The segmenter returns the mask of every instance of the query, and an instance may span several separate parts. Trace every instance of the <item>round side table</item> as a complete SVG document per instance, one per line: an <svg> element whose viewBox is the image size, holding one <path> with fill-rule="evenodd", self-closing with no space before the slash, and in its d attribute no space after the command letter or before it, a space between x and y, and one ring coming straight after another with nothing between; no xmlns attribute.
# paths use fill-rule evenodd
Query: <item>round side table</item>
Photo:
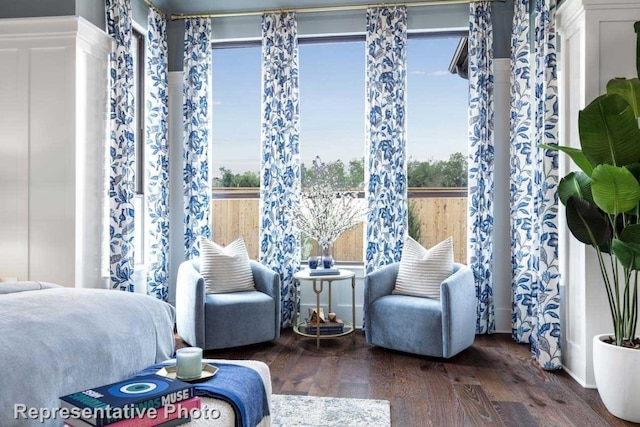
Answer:
<svg viewBox="0 0 640 427"><path fill-rule="evenodd" d="M355 343L355 326L356 322L355 305L355 272L344 269L339 269L339 274L323 275L310 275L311 271L307 269L299 271L294 274L294 310L293 329L296 334L300 336L316 339L317 349L320 349L320 341L324 339L335 338L351 335ZM352 295L352 322L344 322L344 331L340 333L330 334L320 334L320 327L316 327L316 334L308 333L308 322L305 320L299 320L298 306L300 301L299 294L299 287L301 282L308 282L313 284L313 289L316 295L316 312L320 313L320 294L323 292L325 281L328 285L328 312L331 312L331 288L334 281L341 281L351 279ZM319 272L322 270L315 270Z"/></svg>

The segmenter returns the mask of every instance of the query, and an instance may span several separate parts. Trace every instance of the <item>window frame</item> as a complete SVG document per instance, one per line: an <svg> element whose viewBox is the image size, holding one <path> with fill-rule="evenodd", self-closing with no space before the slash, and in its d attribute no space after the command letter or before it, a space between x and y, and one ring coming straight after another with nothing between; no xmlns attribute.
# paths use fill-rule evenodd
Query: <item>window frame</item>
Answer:
<svg viewBox="0 0 640 427"><path fill-rule="evenodd" d="M144 195L144 157L145 123L144 116L145 94L146 40L143 32L133 27L132 34L132 43L135 43L137 56L134 58L135 68L134 68L136 83L134 97L135 104L134 117L137 127L137 131L135 135L135 169L134 173L135 179L135 194L140 195Z"/></svg>
<svg viewBox="0 0 640 427"><path fill-rule="evenodd" d="M133 202L135 214L134 253L134 265L139 266L145 265L145 223L144 219L145 197L145 158L144 154L145 148L145 117L144 113L145 107L146 38L144 30L133 27L131 44L136 44L135 57L132 51L134 70L133 94L134 102L134 119L136 126L136 131L134 135L134 193Z"/></svg>

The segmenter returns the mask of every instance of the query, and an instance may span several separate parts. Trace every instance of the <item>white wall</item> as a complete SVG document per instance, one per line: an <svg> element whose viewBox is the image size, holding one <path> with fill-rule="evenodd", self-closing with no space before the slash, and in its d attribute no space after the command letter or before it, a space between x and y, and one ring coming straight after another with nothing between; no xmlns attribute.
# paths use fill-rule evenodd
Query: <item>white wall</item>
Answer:
<svg viewBox="0 0 640 427"><path fill-rule="evenodd" d="M92 25L78 17L51 17L42 18L0 19L0 137L0 276L10 276L25 280L43 280L70 286L99 287L100 260L103 168L105 131L107 57L111 40Z"/></svg>
<svg viewBox="0 0 640 427"><path fill-rule="evenodd" d="M168 117L169 149L169 169L170 185L169 192L170 208L169 239L170 251L168 263L169 267L169 301L175 305L175 287L178 269L181 262L185 261L184 238L184 217L182 175L183 162L182 164L183 149L182 98L183 71L168 73L168 96L169 100Z"/></svg>
<svg viewBox="0 0 640 427"><path fill-rule="evenodd" d="M511 243L510 228L510 127L509 119L510 110L510 59L494 59L494 105L495 117L494 140L494 252L493 270L494 290L494 304L496 332L505 333L511 333L512 296L511 291L511 268L510 247Z"/></svg>
<svg viewBox="0 0 640 427"><path fill-rule="evenodd" d="M635 61L636 37L633 27L634 22L640 20L640 3L636 0L566 0L558 9L558 30L561 36L560 79L560 140L562 144L579 148L578 111L599 95L605 92L606 84L613 77L636 77ZM564 295L563 366L582 386L595 387L592 363L592 337L597 334L610 333L612 328L608 305L595 251L580 243L571 236L566 226L564 208L559 214L562 220L559 239L562 290ZM566 156L560 154L560 171L561 177L575 168Z"/></svg>

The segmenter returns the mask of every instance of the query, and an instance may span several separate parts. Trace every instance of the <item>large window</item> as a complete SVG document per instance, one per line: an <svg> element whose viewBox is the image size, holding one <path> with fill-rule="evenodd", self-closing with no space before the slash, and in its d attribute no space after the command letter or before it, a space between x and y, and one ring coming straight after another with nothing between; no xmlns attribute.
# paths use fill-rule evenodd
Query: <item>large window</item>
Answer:
<svg viewBox="0 0 640 427"><path fill-rule="evenodd" d="M345 188L362 189L364 178L363 160L364 150L364 105L365 45L364 40L352 40L320 43L302 40L299 47L300 81L300 147L303 172L309 172L313 161L318 157L331 168L340 184ZM303 175L303 188L308 185L307 176Z"/></svg>
<svg viewBox="0 0 640 427"><path fill-rule="evenodd" d="M261 45L247 45L239 47L219 47L213 49L213 64L212 68L213 82L213 109L212 153L211 170L214 187L259 187L261 112Z"/></svg>
<svg viewBox="0 0 640 427"><path fill-rule="evenodd" d="M407 52L407 142L409 202L409 234L424 245L429 247L452 235L456 262L466 262L467 186L468 102L468 81L455 74L451 74L448 69L460 38L460 36L411 36L408 41Z"/></svg>
<svg viewBox="0 0 640 427"><path fill-rule="evenodd" d="M458 76L449 73L448 68L460 37L417 36L411 35L408 43L407 94L407 143L409 191L411 213L410 226L422 233L420 241L428 247L449 235L454 235L457 261L465 261L466 233L466 182L468 83ZM258 257L260 140L261 70L261 49L259 43L230 46L216 45L213 50L213 140L211 170L214 185L212 211L214 241L226 245L240 234L245 238L252 259ZM300 146L303 191L313 184L313 161L319 158L342 188L358 191L362 197L364 174L365 45L363 37L336 38L325 40L299 39ZM332 251L336 260L360 262L363 258L363 227L357 227L339 238ZM303 248L303 256L319 253L313 242L307 241Z"/></svg>
<svg viewBox="0 0 640 427"><path fill-rule="evenodd" d="M432 37L413 37L408 40L407 61L407 144L409 187L466 187L466 164L468 137L467 131L468 101L468 82L457 75L450 73L448 69L460 37Z"/></svg>
<svg viewBox="0 0 640 427"><path fill-rule="evenodd" d="M214 45L212 73L213 79L213 108L211 173L213 182L212 203L212 221L213 241L225 246L239 236L243 236L251 259L257 259L259 251L259 188L261 116L261 48L259 43L237 46Z"/></svg>
<svg viewBox="0 0 640 427"><path fill-rule="evenodd" d="M314 178L314 161L330 171L332 185L341 190L362 191L364 180L364 110L365 44L363 38L354 38L343 39L335 38L328 42L320 42L312 40L301 40L299 48L300 90L300 147L302 167L302 186L304 191L315 185L325 185ZM344 234L333 244L332 253L334 258L340 261L362 261L363 226L358 226ZM320 251L313 240L307 238L303 240L303 259L310 255L317 255ZM364 199L350 201L363 204Z"/></svg>

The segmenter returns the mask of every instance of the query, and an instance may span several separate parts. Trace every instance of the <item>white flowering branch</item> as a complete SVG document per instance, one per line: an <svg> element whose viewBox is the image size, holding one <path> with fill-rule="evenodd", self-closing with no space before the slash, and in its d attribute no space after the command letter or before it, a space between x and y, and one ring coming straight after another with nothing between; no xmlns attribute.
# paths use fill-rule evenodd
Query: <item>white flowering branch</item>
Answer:
<svg viewBox="0 0 640 427"><path fill-rule="evenodd" d="M358 200L356 192L338 190L335 180L328 171L325 164L318 158L313 162L315 182L303 194L301 205L293 207L292 214L294 223L300 230L318 242L319 247L325 252L342 234L356 226L363 221L368 211L363 200Z"/></svg>

